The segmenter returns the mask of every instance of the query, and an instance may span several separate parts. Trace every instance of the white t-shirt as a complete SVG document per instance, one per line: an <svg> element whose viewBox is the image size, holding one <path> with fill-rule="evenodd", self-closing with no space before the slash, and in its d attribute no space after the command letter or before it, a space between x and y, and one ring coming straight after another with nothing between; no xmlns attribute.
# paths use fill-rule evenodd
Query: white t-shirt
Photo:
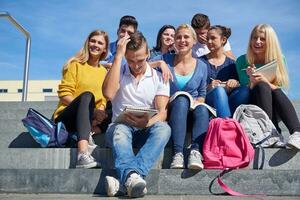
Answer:
<svg viewBox="0 0 300 200"><path fill-rule="evenodd" d="M192 54L194 58L198 58L209 53L210 51L207 46L206 44L202 44L198 42L193 46L192 53ZM230 51L231 49L231 47L229 41L227 41L224 47L225 52L226 51Z"/></svg>
<svg viewBox="0 0 300 200"><path fill-rule="evenodd" d="M153 69L147 64L147 70L138 82L135 77L131 73L127 63L121 67L120 80L120 87L112 101L112 109L113 113L112 122L114 122L117 116L124 110L125 106L139 107L144 108L154 108L154 100L157 95L169 96L170 90L169 83L165 84L162 77L161 73Z"/></svg>

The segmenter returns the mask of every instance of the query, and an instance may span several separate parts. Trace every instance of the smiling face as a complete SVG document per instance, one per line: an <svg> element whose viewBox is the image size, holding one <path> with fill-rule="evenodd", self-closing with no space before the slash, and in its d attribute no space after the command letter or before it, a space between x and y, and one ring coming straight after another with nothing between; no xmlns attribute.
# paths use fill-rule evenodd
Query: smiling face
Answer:
<svg viewBox="0 0 300 200"><path fill-rule="evenodd" d="M161 46L164 47L170 47L174 42L174 40L175 30L171 28L168 28L162 33L161 38Z"/></svg>
<svg viewBox="0 0 300 200"><path fill-rule="evenodd" d="M131 73L135 76L137 76L143 74L146 70L147 65L146 62L148 55L146 44L143 44L142 47L135 51L133 50L127 49L125 55L125 57L130 68Z"/></svg>
<svg viewBox="0 0 300 200"><path fill-rule="evenodd" d="M265 32L261 31L257 31L252 35L251 40L251 48L254 54L257 55L264 55L266 51L266 36Z"/></svg>
<svg viewBox="0 0 300 200"><path fill-rule="evenodd" d="M195 40L191 31L187 28L182 28L178 30L175 36L175 45L178 51L178 54L186 52L191 51L192 48L195 43Z"/></svg>
<svg viewBox="0 0 300 200"><path fill-rule="evenodd" d="M207 46L210 51L213 52L217 50L218 50L223 47L226 41L226 38L222 36L218 30L216 29L211 29L207 34Z"/></svg>
<svg viewBox="0 0 300 200"><path fill-rule="evenodd" d="M103 35L95 35L91 37L88 42L88 48L90 56L100 57L102 54L106 52L106 45L107 47L106 41Z"/></svg>

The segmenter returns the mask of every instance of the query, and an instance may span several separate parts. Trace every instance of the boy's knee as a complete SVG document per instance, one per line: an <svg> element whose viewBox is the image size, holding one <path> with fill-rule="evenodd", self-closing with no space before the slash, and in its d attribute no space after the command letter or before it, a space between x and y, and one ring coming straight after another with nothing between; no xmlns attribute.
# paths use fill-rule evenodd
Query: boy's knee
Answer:
<svg viewBox="0 0 300 200"><path fill-rule="evenodd" d="M154 128L157 129L158 134L168 139L171 135L171 129L169 125L165 122L157 122L154 124Z"/></svg>

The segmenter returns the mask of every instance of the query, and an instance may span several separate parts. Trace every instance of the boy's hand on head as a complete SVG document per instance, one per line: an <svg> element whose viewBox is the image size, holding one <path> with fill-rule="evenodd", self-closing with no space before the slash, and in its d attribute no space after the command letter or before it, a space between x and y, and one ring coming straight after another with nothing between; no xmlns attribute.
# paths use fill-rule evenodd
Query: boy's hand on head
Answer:
<svg viewBox="0 0 300 200"><path fill-rule="evenodd" d="M130 41L130 37L129 35L125 35L125 36L118 40L117 47L117 49L116 56L120 56L122 57L124 56L126 51L126 47L129 41Z"/></svg>

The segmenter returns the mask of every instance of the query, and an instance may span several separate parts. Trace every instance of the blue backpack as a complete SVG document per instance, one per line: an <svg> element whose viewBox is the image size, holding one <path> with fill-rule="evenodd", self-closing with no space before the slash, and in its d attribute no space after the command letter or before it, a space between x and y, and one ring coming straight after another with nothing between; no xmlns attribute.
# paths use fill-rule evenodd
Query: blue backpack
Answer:
<svg viewBox="0 0 300 200"><path fill-rule="evenodd" d="M42 114L35 110L31 108L28 109L27 115L22 121L24 125L27 129L28 131L35 141L41 145L41 147L65 147L69 135L63 123L59 122L56 124L51 120L44 116Z"/></svg>

